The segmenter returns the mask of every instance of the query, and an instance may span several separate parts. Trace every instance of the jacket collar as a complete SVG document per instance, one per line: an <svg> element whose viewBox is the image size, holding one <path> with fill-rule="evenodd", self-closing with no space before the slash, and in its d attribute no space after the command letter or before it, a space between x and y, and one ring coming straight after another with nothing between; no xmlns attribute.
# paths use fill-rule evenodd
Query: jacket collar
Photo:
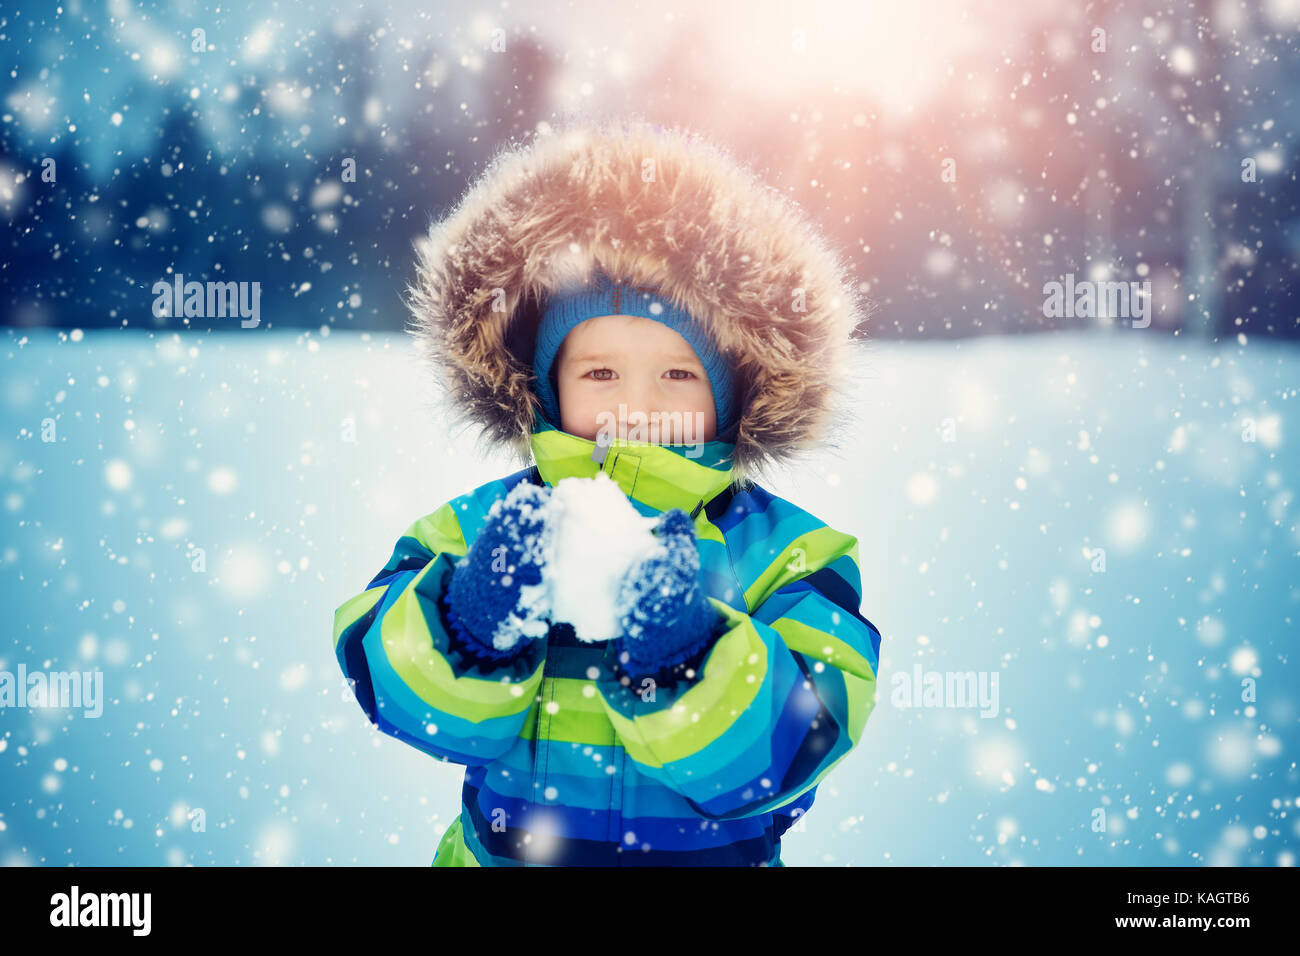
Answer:
<svg viewBox="0 0 1300 956"><path fill-rule="evenodd" d="M613 437L600 462L597 443L560 430L538 411L531 437L531 448L541 480L551 487L567 476L591 478L603 470L615 482L641 512L648 515L679 507L694 518L705 505L724 490L735 477L730 457L735 445L717 440L700 444L662 445Z"/></svg>

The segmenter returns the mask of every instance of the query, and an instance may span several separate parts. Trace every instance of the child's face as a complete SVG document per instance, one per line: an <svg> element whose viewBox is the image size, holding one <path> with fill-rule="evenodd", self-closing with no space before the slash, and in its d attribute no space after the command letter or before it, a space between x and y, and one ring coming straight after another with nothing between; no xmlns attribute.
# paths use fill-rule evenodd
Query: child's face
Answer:
<svg viewBox="0 0 1300 956"><path fill-rule="evenodd" d="M611 436L662 444L683 444L713 441L717 422L712 390L708 376L690 344L679 334L661 322L637 316L609 315L586 319L566 335L556 359L561 430L594 441L602 428ZM639 411L649 418L628 423L627 416Z"/></svg>

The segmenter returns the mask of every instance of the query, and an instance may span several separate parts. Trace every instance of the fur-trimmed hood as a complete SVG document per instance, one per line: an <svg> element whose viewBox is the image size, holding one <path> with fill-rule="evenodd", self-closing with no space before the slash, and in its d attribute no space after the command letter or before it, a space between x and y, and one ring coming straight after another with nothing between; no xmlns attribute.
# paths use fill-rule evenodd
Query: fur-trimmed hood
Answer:
<svg viewBox="0 0 1300 956"><path fill-rule="evenodd" d="M454 419L481 425L488 440L508 445L527 463L538 400L532 386L532 356L540 307L551 291L589 278L594 267L650 287L708 323L717 343L737 371L737 427L718 439L732 442L734 478L741 482L826 440L846 408L845 378L852 373L853 330L866 316L845 264L796 205L715 146L684 129L659 127L640 120L609 119L574 122L519 146L505 144L451 212L417 243L417 278L407 292L418 348L433 370Z"/></svg>

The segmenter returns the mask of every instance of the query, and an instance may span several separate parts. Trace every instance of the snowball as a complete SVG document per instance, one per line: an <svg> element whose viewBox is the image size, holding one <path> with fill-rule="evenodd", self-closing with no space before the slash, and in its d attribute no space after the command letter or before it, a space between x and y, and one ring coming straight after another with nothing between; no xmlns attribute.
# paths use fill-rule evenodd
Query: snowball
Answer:
<svg viewBox="0 0 1300 956"><path fill-rule="evenodd" d="M549 594L552 621L571 623L578 639L589 642L608 641L621 635L617 603L623 577L634 564L665 546L652 532L659 518L640 515L609 475L599 471L594 478L565 478L556 483L549 498L547 531L544 537L543 585Z"/></svg>

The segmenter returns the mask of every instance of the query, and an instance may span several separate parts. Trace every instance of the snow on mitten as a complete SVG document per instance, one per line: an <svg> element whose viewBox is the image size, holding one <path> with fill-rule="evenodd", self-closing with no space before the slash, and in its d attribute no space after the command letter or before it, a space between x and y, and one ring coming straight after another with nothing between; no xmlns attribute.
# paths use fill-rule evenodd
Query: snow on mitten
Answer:
<svg viewBox="0 0 1300 956"><path fill-rule="evenodd" d="M683 510L675 508L664 513L654 530L662 545L631 567L623 579L618 604L623 633L617 643L617 658L625 670L636 675L656 673L688 660L710 643L722 618L709 601L701 585L699 557L692 520Z"/></svg>
<svg viewBox="0 0 1300 956"><path fill-rule="evenodd" d="M505 497L492 502L486 522L465 556L458 561L452 573L443 607L454 630L488 657L503 658L515 655L525 639L545 638L549 630L547 591L542 579L543 537L548 515L549 488L524 481L513 487Z"/></svg>

